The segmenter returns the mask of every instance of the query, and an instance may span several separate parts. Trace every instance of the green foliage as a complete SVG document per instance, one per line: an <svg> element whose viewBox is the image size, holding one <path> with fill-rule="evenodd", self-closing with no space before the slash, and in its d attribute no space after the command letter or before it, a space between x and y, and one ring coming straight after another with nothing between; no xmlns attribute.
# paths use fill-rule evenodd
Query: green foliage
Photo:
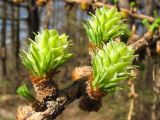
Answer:
<svg viewBox="0 0 160 120"><path fill-rule="evenodd" d="M132 8L136 6L136 3L134 2L130 2L130 7L132 7Z"/></svg>
<svg viewBox="0 0 160 120"><path fill-rule="evenodd" d="M156 18L154 22L151 24L149 23L147 19L144 19L142 22L147 29L153 32L159 27L160 23L160 18Z"/></svg>
<svg viewBox="0 0 160 120"><path fill-rule="evenodd" d="M113 0L114 4L118 3L118 0Z"/></svg>
<svg viewBox="0 0 160 120"><path fill-rule="evenodd" d="M16 92L20 95L26 99L30 101L34 100L34 98L25 84L23 85L22 85L18 87Z"/></svg>
<svg viewBox="0 0 160 120"><path fill-rule="evenodd" d="M143 19L142 22L147 29L151 28L150 27L150 25L147 19Z"/></svg>
<svg viewBox="0 0 160 120"><path fill-rule="evenodd" d="M153 23L150 27L150 31L154 31L153 32L158 28L158 24L157 23Z"/></svg>
<svg viewBox="0 0 160 120"><path fill-rule="evenodd" d="M108 45L103 45L103 48L100 50L93 56L92 61L93 73L94 79L92 83L93 88L97 88L97 87L101 90L106 92L107 91L113 91L118 89L121 88L119 82L125 80L129 77L131 77L130 69L133 69L134 67L132 64L132 62L135 57L134 52L131 48L126 46L123 42L112 41L107 44Z"/></svg>
<svg viewBox="0 0 160 120"><path fill-rule="evenodd" d="M46 75L49 71L57 69L57 67L58 67L64 63L70 58L71 58L72 54L68 52L68 47L70 44L68 40L68 36L64 35L66 34L59 35L57 31L53 29L49 30L45 29L46 30L43 30L35 36L35 41L31 40L30 39L31 43L28 47L28 51L27 52L23 50L21 51L20 55L22 62L32 75L37 76L41 76Z"/></svg>
<svg viewBox="0 0 160 120"><path fill-rule="evenodd" d="M121 36L122 34L128 36L129 34L127 27L123 22L123 20L121 18L121 13L116 10L118 9L115 8L109 9L105 7L103 7L99 9L97 7L95 15L91 14L91 18L86 21L87 22L83 24L86 32L91 43L99 47L101 46L104 41L105 43L116 38L117 37Z"/></svg>
<svg viewBox="0 0 160 120"><path fill-rule="evenodd" d="M157 18L158 16L158 12L155 8L153 11L153 16Z"/></svg>

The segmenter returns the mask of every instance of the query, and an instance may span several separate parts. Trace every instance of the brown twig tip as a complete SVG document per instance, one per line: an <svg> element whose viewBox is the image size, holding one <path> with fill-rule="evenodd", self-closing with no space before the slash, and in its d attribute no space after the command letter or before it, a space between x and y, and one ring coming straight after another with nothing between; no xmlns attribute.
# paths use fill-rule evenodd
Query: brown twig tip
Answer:
<svg viewBox="0 0 160 120"><path fill-rule="evenodd" d="M72 73L72 80L75 81L85 77L89 77L91 75L92 71L92 67L90 66L85 66L81 67L76 67L75 69Z"/></svg>

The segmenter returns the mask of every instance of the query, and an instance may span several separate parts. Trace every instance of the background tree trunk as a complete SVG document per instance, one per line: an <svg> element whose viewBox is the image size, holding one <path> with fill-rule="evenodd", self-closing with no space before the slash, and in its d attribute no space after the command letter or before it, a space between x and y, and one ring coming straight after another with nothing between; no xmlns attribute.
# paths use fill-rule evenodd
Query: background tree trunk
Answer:
<svg viewBox="0 0 160 120"><path fill-rule="evenodd" d="M28 19L29 33L29 37L34 40L34 33L32 32L37 32L39 29L39 22L38 7L36 5L35 0L28 0L29 4L28 12L29 16Z"/></svg>
<svg viewBox="0 0 160 120"><path fill-rule="evenodd" d="M14 62L15 63L15 51L16 47L15 42L15 21L13 20L11 20L11 43L12 55L12 59ZM14 19L15 19L15 9L13 5L11 7L11 16L12 14L11 18ZM13 71L15 68L15 64L13 64L12 63L12 67Z"/></svg>
<svg viewBox="0 0 160 120"><path fill-rule="evenodd" d="M2 24L1 35L2 35L1 38L1 55L2 69L2 76L6 76L7 72L6 67L6 58L7 60L6 51L6 18L5 17L7 16L7 12L5 11L7 11L7 7L5 2L3 2L3 7L4 7L2 12L3 14Z"/></svg>
<svg viewBox="0 0 160 120"><path fill-rule="evenodd" d="M20 19L19 21L20 13L20 9L21 8L17 7L16 14L17 18L16 25L16 35L15 44L16 52L15 50L16 64L16 70L19 71L19 55L20 41Z"/></svg>

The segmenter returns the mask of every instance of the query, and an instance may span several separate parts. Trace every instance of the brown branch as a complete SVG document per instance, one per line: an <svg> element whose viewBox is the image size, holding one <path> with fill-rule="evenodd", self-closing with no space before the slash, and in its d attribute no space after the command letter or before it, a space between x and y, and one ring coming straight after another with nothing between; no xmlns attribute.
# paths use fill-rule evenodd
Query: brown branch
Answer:
<svg viewBox="0 0 160 120"><path fill-rule="evenodd" d="M138 19L146 19L151 22L154 22L154 18L153 17L141 14L135 13L129 10L124 8L120 8L120 10L128 14L129 15ZM98 7L105 6L109 8L115 7L112 5L110 5L99 2L96 2L95 5L96 6Z"/></svg>
<svg viewBox="0 0 160 120"><path fill-rule="evenodd" d="M155 19L153 17L142 14L135 13L129 10L124 8L120 8L120 10L124 12L130 16L131 16L138 19L146 19L150 22L154 22ZM96 7L107 6L105 7L110 8L115 7L115 6L107 4L100 2L90 2L90 0L88 0L88 4L89 4ZM84 1L82 0L65 0L66 2L71 3L76 3L80 4Z"/></svg>
<svg viewBox="0 0 160 120"><path fill-rule="evenodd" d="M81 85L85 83L83 82L85 81L82 80L78 81L74 83L70 86L66 88L65 89L60 91L60 95L58 95L58 97L53 100L49 101L46 101L47 108L45 110L41 111L37 111L37 112L30 106L21 106L18 108L17 115L17 120L24 120L22 119L31 120L41 120L46 118L48 120L52 118L52 119L56 118L56 116L60 114L65 108L65 107L76 99L80 97L81 96L80 91L81 91L80 88Z"/></svg>
<svg viewBox="0 0 160 120"><path fill-rule="evenodd" d="M44 120L42 119L49 120L54 119L60 114L61 114L66 107L75 100L78 99L83 96L83 98L86 98L86 83L85 83L88 78L86 77L84 77L77 81L76 81L68 87L64 89L59 91L57 97L54 98L50 100L44 101L44 103L40 103L36 104L35 103L33 104L38 105L39 109L38 111L34 109L32 105L28 106L20 106L17 111L17 117L16 115L17 120ZM91 102L98 103L97 104L91 104L89 105L91 106L85 106L85 107L87 111L98 111L101 106L101 101L94 100L88 99L86 100ZM83 101L81 102L85 102L87 101ZM37 102L36 100L35 102ZM98 108L97 105L98 104ZM88 107L88 109L86 108Z"/></svg>
<svg viewBox="0 0 160 120"><path fill-rule="evenodd" d="M136 41L131 44L128 45L133 48L135 51L137 53L148 46L152 44L158 40L160 39L160 35L154 35L152 32L148 31L150 32L146 32L143 36L143 37L137 40L136 39L138 38L133 38L133 41Z"/></svg>

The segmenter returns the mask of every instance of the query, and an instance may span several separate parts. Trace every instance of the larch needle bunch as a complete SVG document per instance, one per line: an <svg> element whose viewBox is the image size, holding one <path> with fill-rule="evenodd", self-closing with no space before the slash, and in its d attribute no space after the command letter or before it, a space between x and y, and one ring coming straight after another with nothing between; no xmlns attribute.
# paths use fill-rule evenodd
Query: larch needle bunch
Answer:
<svg viewBox="0 0 160 120"><path fill-rule="evenodd" d="M23 64L29 71L33 76L44 76L51 71L54 70L61 65L66 61L72 56L72 54L68 52L68 48L70 44L70 43L68 40L68 36L64 35L66 34L60 35L59 35L57 31L52 29L50 30L44 29L46 30L43 30L35 36L35 41L31 40L30 39L31 43L28 47L28 51L26 51L22 50L20 54L21 59Z"/></svg>
<svg viewBox="0 0 160 120"><path fill-rule="evenodd" d="M88 36L89 40L90 41L92 45L97 45L95 46L100 47L102 45L102 41L106 43L114 39L119 36L123 35L124 34L129 34L128 30L127 32L127 28L126 24L123 23L124 21L121 16L122 16L120 12L118 12L116 8L109 9L105 7L103 7L99 9L96 9L95 15L91 13L91 18L87 20L85 24L83 24L86 32Z"/></svg>
<svg viewBox="0 0 160 120"><path fill-rule="evenodd" d="M34 98L25 84L23 85L22 85L18 88L16 92L20 95L22 96L29 101L35 100L34 99Z"/></svg>
<svg viewBox="0 0 160 120"><path fill-rule="evenodd" d="M89 89L89 95L93 96L92 95L92 92L98 92L100 91L106 93L106 92L115 91L122 88L119 82L127 79L132 76L130 72L130 70L134 68L134 67L132 64L132 62L135 57L134 52L131 48L127 47L124 43L115 41L110 41L112 42L107 43L107 45L103 45L103 48L98 50L99 51L95 54L94 55L92 59L93 75L93 80L91 80L91 89ZM94 96L97 97L99 96Z"/></svg>
<svg viewBox="0 0 160 120"><path fill-rule="evenodd" d="M125 45L124 43L119 41L115 41L115 37L120 39L121 35L129 35L129 31L121 18L121 13L117 11L117 9L116 8L108 9L104 7L103 8L97 9L95 15L91 14L91 18L85 23L84 22L84 27L85 29L91 44L95 45L97 50L92 52L92 64L93 72L92 76L88 82L87 83L87 91L90 97L97 99L101 98L104 94L110 91L114 91L119 89L122 88L119 81L123 81L127 79L132 76L131 75L130 70L134 68L132 64L133 59L135 58L134 51L133 49Z"/></svg>

